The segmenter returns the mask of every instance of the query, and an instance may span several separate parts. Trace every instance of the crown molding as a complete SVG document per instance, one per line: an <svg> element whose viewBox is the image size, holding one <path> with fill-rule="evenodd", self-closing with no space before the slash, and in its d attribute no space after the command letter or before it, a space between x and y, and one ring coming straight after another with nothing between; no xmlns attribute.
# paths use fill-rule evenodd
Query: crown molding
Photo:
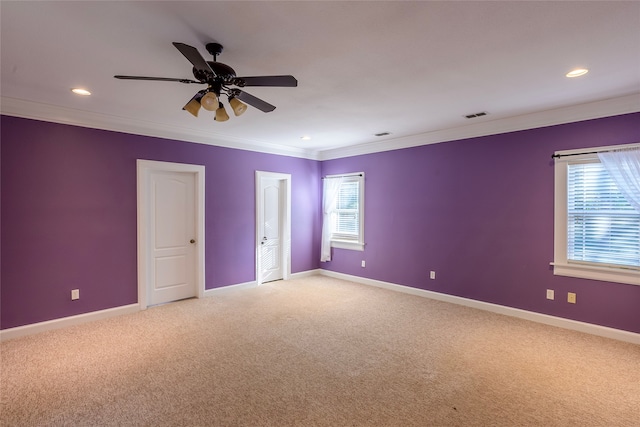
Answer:
<svg viewBox="0 0 640 427"><path fill-rule="evenodd" d="M326 150L310 150L224 136L217 136L210 133L187 128L166 125L162 123L134 120L128 118L97 113L6 97L0 98L0 112L5 115L71 125L203 144L321 161L394 150L470 138L530 129L624 114L640 112L640 92L625 96L494 120L488 120L464 126L440 130L409 136Z"/></svg>
<svg viewBox="0 0 640 427"><path fill-rule="evenodd" d="M183 141L258 152L317 160L318 156L317 152L298 148L262 142L217 135L184 127L171 126L161 123L137 120L87 111L7 97L0 97L0 112L5 115L90 128Z"/></svg>
<svg viewBox="0 0 640 427"><path fill-rule="evenodd" d="M319 161L328 160L400 149L464 139L537 128L606 117L631 113L640 112L640 93L635 93L630 95L554 109L528 114L480 122L469 125L369 143L327 150L320 152Z"/></svg>

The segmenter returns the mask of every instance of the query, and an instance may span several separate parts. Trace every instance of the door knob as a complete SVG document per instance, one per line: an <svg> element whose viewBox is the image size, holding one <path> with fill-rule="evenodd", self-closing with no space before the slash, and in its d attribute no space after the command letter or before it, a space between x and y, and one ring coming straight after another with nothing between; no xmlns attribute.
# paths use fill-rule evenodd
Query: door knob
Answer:
<svg viewBox="0 0 640 427"><path fill-rule="evenodd" d="M190 242L192 244L196 242L196 240L195 239L191 239Z"/></svg>

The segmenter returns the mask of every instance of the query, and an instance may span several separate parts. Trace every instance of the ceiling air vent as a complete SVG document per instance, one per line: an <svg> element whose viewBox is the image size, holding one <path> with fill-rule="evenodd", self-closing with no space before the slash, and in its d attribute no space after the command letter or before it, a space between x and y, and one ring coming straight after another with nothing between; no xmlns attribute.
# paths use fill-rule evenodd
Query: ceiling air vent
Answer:
<svg viewBox="0 0 640 427"><path fill-rule="evenodd" d="M382 132L374 134L374 136L379 137L390 135L390 132Z"/></svg>
<svg viewBox="0 0 640 427"><path fill-rule="evenodd" d="M468 119L470 119L485 116L489 113L486 112L478 112L480 113L476 113L463 116Z"/></svg>

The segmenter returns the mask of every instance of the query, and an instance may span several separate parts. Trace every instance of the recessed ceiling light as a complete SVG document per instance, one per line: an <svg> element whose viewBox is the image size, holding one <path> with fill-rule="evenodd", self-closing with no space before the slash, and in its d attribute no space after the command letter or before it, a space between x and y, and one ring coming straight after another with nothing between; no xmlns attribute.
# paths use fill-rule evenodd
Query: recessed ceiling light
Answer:
<svg viewBox="0 0 640 427"><path fill-rule="evenodd" d="M307 135L303 136L299 139L306 141L311 140L311 137Z"/></svg>
<svg viewBox="0 0 640 427"><path fill-rule="evenodd" d="M91 95L91 91L90 93L88 90L80 88L72 88L71 91L76 94L78 95L87 96Z"/></svg>
<svg viewBox="0 0 640 427"><path fill-rule="evenodd" d="M575 69L567 73L566 76L570 78L582 76L588 73L589 71L588 69L578 68L580 69Z"/></svg>

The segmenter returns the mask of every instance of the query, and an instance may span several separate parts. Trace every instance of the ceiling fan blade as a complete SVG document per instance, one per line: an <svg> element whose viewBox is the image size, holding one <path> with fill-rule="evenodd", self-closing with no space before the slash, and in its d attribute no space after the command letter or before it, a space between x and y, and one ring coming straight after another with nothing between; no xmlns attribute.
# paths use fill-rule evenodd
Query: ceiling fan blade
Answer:
<svg viewBox="0 0 640 427"><path fill-rule="evenodd" d="M240 90L236 90L236 98L237 98L246 103L264 112L269 112L273 111L276 107L256 97L245 92Z"/></svg>
<svg viewBox="0 0 640 427"><path fill-rule="evenodd" d="M197 70L215 75L215 73L201 55L197 49L191 46L181 43L177 42L173 42L173 44L193 65Z"/></svg>
<svg viewBox="0 0 640 427"><path fill-rule="evenodd" d="M136 80L159 81L166 81L186 83L194 83L201 84L203 83L198 81L187 79L171 78L155 77L137 76L115 75L114 78L121 79Z"/></svg>
<svg viewBox="0 0 640 427"><path fill-rule="evenodd" d="M289 75L279 75L275 76L263 76L241 77L236 77L234 80L234 84L241 87L248 86L262 86L285 87L297 87L298 82L293 76Z"/></svg>

